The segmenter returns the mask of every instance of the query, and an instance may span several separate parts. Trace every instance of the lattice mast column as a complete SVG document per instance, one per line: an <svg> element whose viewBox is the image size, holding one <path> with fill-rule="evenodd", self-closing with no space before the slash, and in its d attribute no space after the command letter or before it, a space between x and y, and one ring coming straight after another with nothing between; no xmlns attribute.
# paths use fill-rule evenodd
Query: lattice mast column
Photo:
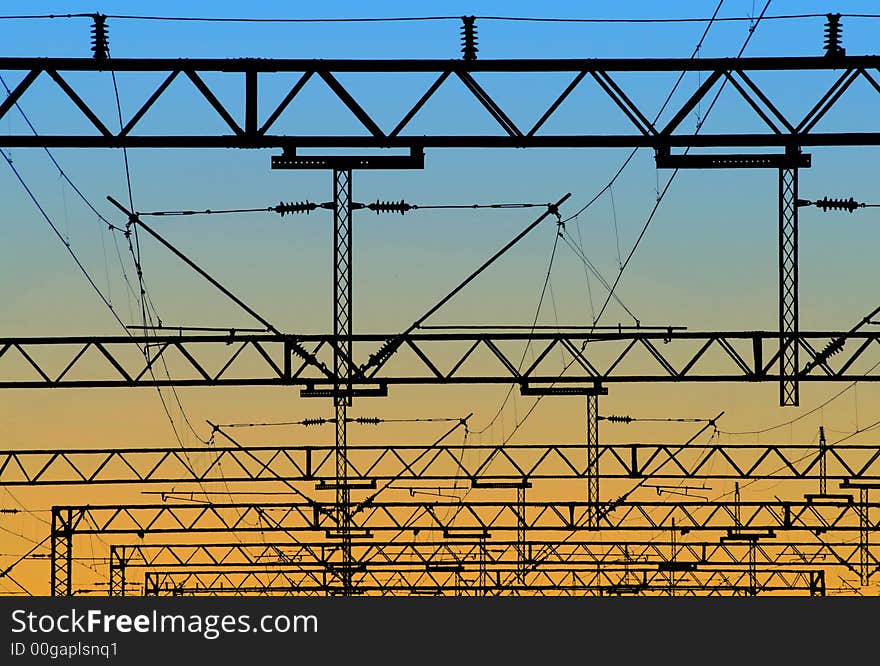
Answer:
<svg viewBox="0 0 880 666"><path fill-rule="evenodd" d="M488 550L486 542L486 536L484 532L479 539L479 547L477 587L477 595L482 596L488 596Z"/></svg>
<svg viewBox="0 0 880 666"><path fill-rule="evenodd" d="M670 543L671 549L670 562L674 564L677 554L676 531L675 518L672 518L670 536ZM670 565L668 575L668 596L672 597L676 596L676 586L675 567Z"/></svg>
<svg viewBox="0 0 880 666"><path fill-rule="evenodd" d="M586 468L587 490L587 527L597 530L599 523L599 433L598 392L586 394Z"/></svg>
<svg viewBox="0 0 880 666"><path fill-rule="evenodd" d="M516 501L517 507L517 538L516 542L517 560L517 584L521 587L525 586L528 561L526 523L526 493L527 483L524 478L522 483L516 487L517 495Z"/></svg>
<svg viewBox="0 0 880 666"><path fill-rule="evenodd" d="M111 545L109 553L109 596L126 596L126 568L129 556L127 547L123 546Z"/></svg>
<svg viewBox="0 0 880 666"><path fill-rule="evenodd" d="M353 565L352 558L350 490L348 483L347 433L347 409L352 403L350 379L352 372L352 218L352 171L348 169L333 169L334 228L333 235L333 277L334 333L335 344L333 358L336 382L333 393L335 412L336 511L342 554L341 573L343 594L349 595L353 593L352 580Z"/></svg>
<svg viewBox="0 0 880 666"><path fill-rule="evenodd" d="M860 507L859 516L860 520L859 531L859 571L860 585L863 587L868 585L870 581L870 555L869 538L870 532L869 509L869 490L866 486L859 489L859 499Z"/></svg>
<svg viewBox="0 0 880 666"><path fill-rule="evenodd" d="M797 338L799 331L798 292L798 168L780 168L778 200L779 206L779 304L780 406L799 406L799 383L797 379L798 365L798 343Z"/></svg>
<svg viewBox="0 0 880 666"><path fill-rule="evenodd" d="M749 583L748 592L750 596L756 596L758 593L757 566L757 540L753 535L748 542L748 561Z"/></svg>
<svg viewBox="0 0 880 666"><path fill-rule="evenodd" d="M72 509L52 506L50 545L50 560L51 564L50 581L51 593L52 597L63 596L69 596L73 595L72 578L73 544L73 514Z"/></svg>

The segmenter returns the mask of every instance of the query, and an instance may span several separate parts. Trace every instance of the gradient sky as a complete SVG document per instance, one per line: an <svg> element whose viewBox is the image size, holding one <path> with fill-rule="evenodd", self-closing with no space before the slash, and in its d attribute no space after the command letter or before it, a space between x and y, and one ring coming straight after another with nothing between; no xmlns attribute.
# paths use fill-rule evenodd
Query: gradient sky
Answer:
<svg viewBox="0 0 880 666"><path fill-rule="evenodd" d="M777 317L777 183L774 171L681 172L620 283L618 294L644 325L684 325L693 330L774 328ZM417 212L400 217L360 213L355 220L355 332L399 332L536 216L527 211ZM289 332L327 332L331 323L331 218L328 210L307 216L241 215L157 220L152 225L275 324ZM459 54L457 21L341 24L216 24L110 19L112 57L456 58ZM565 212L575 212L606 184L628 152L619 150L437 150L428 151L424 171L355 173L355 200L395 199L424 204L552 201L571 191ZM4 222L0 227L0 335L120 334L122 330L94 294L4 162L0 167ZM290 200L328 201L330 174L269 169L271 151L149 150L129 151L134 204L139 211L187 208L263 207ZM0 406L0 437L7 448L172 444L173 432L155 390L5 391ZM878 305L876 252L880 229L878 213L824 214L811 207L800 214L801 329L847 329ZM482 21L479 58L690 56L705 24L607 25ZM802 408L779 409L776 385L671 386L615 386L599 411L648 417L709 417L725 410L722 431L755 431L802 416L844 387L802 386ZM127 293L115 242L129 278L134 274L126 246L76 198L41 150L6 151L125 322L139 324L139 306ZM534 316L556 232L548 222L430 320L436 324L529 324ZM610 281L629 252L669 174L655 169L651 151L642 151L612 190L570 225L591 260ZM505 439L533 400L516 396L490 426L506 388L420 389L355 403L354 415L389 417L457 417L474 411L475 442ZM675 2L581 3L470 2L369 3L370 16L483 15L585 17L710 16L715 0ZM253 323L159 246L146 239L142 262L152 301L166 324L243 327ZM223 389L179 390L188 418L202 437L208 434L204 419L226 422L289 420L330 414L327 402L301 399L290 389ZM847 197L876 202L877 149L813 149L813 168L800 172L802 198ZM607 293L567 247L559 246L539 323L587 325ZM88 56L88 19L0 20L4 56ZM103 197L128 198L120 151L58 150L54 154L77 186L108 219L124 222ZM815 442L818 424L843 434L877 420L876 389L859 385L823 409L761 436L762 440ZM820 55L822 19L762 22L745 55ZM515 435L514 441L582 440L584 433L582 398L546 399ZM481 79L518 121L537 117L569 79L565 76ZM383 78L345 78L361 103L382 118L393 118L425 88L427 78L414 76L392 89ZM81 123L44 80L21 103L39 132L64 131ZM279 128L353 122L317 84L306 89ZM760 77L782 109L807 111L831 80L827 76ZM453 86L423 112L412 131L454 132L460 118L481 115ZM365 17L363 2L250 4L251 17ZM866 129L877 116L880 98L865 87L851 89L824 128ZM158 132L169 121L196 127L208 117L192 106L193 95L181 81L144 127ZM619 121L595 94L580 93L555 121L560 131L581 126L585 113L611 132ZM603 439L682 441L694 430L687 425L604 426ZM116 124L111 76L68 77L108 124ZM871 12L876 2L773 0L769 13ZM731 22L713 26L700 55L734 56L747 35L747 23ZM728 90L705 125L705 131L748 131L754 125ZM427 442L437 437L436 428L414 425L353 432L354 441ZM653 116L676 77L620 78ZM843 40L849 54L874 53L879 21L847 20ZM3 14L94 12L93 3L4 2ZM158 0L148 3L118 2L98 10L116 14L178 15L181 3ZM130 115L158 79L119 76L120 105ZM239 16L243 5L222 0L186 9L189 15ZM742 17L759 11L764 2L728 0L721 15ZM29 516L0 519L10 529L36 535L46 530ZM330 440L327 429L288 432L272 441ZM196 444L174 404L171 418L184 444ZM599 324L633 323L613 302ZM222 99L236 99L227 79L205 77ZM14 111L0 122L0 133L23 130L23 121ZM696 74L685 79L683 95L699 84ZM84 503L100 495L64 491ZM265 432L245 437L252 444L265 442ZM19 75L0 71L10 88ZM38 496L42 507L58 498ZM15 503L2 491L0 504Z"/></svg>

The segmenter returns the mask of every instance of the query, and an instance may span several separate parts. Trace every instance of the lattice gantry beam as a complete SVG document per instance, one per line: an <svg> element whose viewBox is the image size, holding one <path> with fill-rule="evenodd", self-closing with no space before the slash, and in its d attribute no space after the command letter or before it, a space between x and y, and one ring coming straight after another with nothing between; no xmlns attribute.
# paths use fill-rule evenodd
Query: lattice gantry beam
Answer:
<svg viewBox="0 0 880 666"><path fill-rule="evenodd" d="M860 508L876 509L875 504L859 504L850 497L837 496L794 501L741 502L738 506L728 502L646 502L624 501L603 503L599 528L635 532L662 529L727 531L734 536L740 532L772 532L776 530L835 531L857 532L865 527L861 517L869 515ZM170 504L71 507L52 507L60 515L72 511L73 528L58 527L57 534L139 534L283 531L323 533L334 539L338 527L331 504L295 503L180 505ZM515 503L483 502L456 503L379 502L353 502L353 524L359 539L383 532L437 532L450 539L476 537L494 532L507 533L513 538L524 523ZM565 533L586 529L588 505L584 502L528 502L523 505L525 527L528 531ZM876 530L879 525L875 521L866 523L867 529Z"/></svg>
<svg viewBox="0 0 880 666"><path fill-rule="evenodd" d="M174 534L197 535L228 532L249 533L279 532L338 540L339 527L333 505L325 506L315 503L292 504L136 505L122 506L53 507L51 540L52 552L52 594L71 594L74 539L77 535L131 534L143 539L148 535ZM778 532L824 534L875 531L880 525L869 522L880 514L872 504L842 497L835 499L811 498L803 502L742 502L738 504L714 502L614 502L602 507L600 529L613 530L619 539L627 532L635 535L671 529L686 533L697 531L723 532L727 540L748 542L775 536ZM589 512L586 503L525 503L521 505L485 502L459 503L386 503L366 502L354 507L351 534L354 539L371 539L380 534L439 535L443 540L477 539L481 550L488 549L488 538L516 538L519 531L566 536L588 529ZM868 544L859 544L859 554L867 561Z"/></svg>
<svg viewBox="0 0 880 666"><path fill-rule="evenodd" d="M335 445L305 445L281 446L198 446L181 449L177 446L136 448L11 450L0 451L0 486L11 486L192 483L221 479L230 483L261 481L297 481L327 488L336 480ZM811 444L726 444L714 442L689 444L641 443L602 443L597 450L602 479L618 479L764 479L823 480L847 484L854 481L880 481L880 446L873 444L827 444L823 449ZM405 490L407 482L466 480L476 489L482 483L551 480L586 480L591 472L581 443L559 444L472 444L464 452L459 445L376 445L348 447L349 481L360 483L398 481Z"/></svg>
<svg viewBox="0 0 880 666"><path fill-rule="evenodd" d="M340 341L333 335L215 335L128 337L116 336L29 338L0 338L0 388L268 385L303 387L308 395L327 396L334 385L349 383L362 394L383 395L392 385L490 384L520 384L524 391L539 390L547 383L562 388L585 383L742 382L780 382L779 332L762 331L581 333L487 333L421 333L351 336L355 370L344 382L333 372L332 356ZM788 336L789 347L797 345L802 361L797 371L785 377L802 382L880 381L880 374L864 371L864 365L880 360L880 330L861 330L853 332L801 332ZM537 347L535 361L519 370L517 360L527 342ZM162 361L168 364L170 379L152 378L150 370ZM574 361L564 376L553 355L561 351ZM379 362L370 363L370 357L387 348L393 349ZM141 348L146 344L152 345L150 361L146 362Z"/></svg>
<svg viewBox="0 0 880 666"><path fill-rule="evenodd" d="M878 71L880 57L847 55L831 59L819 57L587 59L430 60L168 59L0 58L0 69L13 73L12 92L0 101L0 120L18 103L28 106L35 81L47 81L57 95L59 108L65 104L81 117L83 130L35 135L14 128L0 136L0 146L95 147L178 147L289 148L304 147L375 148L400 147L607 147L746 146L877 145L880 141L880 126L863 132L817 131L817 126L857 81L879 92ZM490 93L493 74L569 75L569 82L548 95L542 110L524 121L502 100ZM694 133L688 122L700 103L710 98L725 83L761 124L754 133ZM670 107L657 123L651 120L657 109L638 103L637 94L621 81L631 73L664 75L683 71L700 72L702 83ZM361 131L352 134L348 124L328 127L316 136L310 127L284 128L285 111L295 109L305 86L324 88L357 122ZM462 115L460 133L452 136L429 131L419 124L420 112L451 87L493 121L494 131L485 131L484 117ZM133 112L123 118L123 128L114 130L116 110L91 104L76 88L85 72L107 77L110 70L124 81L126 90L138 89ZM776 101L785 90L757 81L763 72L814 72L818 84L814 103L799 113L783 113ZM183 86L201 103L191 104L193 114L201 110L196 132L173 125L176 117L162 119L169 129L160 135L148 130L155 104ZM582 113L584 125L560 131L554 122L575 92L600 96L617 115L606 131L596 127L596 119ZM351 82L360 76L386 91L381 106L396 108L397 116L387 123L371 112L368 100L359 99ZM127 80L126 73L153 72L162 82L145 87L142 79ZM283 77L287 92L279 101L267 79ZM405 83L414 73L425 76L424 87L413 92ZM222 86L225 95L214 92ZM219 125L219 131L204 130Z"/></svg>
<svg viewBox="0 0 880 666"><path fill-rule="evenodd" d="M857 572L863 550L849 539L829 535L821 541L761 540L736 540L668 543L658 540L616 543L601 541L528 542L528 560L522 562L520 541L501 541L493 539L487 549L485 540L471 541L452 540L405 542L359 541L353 545L359 570L393 571L397 570L462 572L465 566L476 566L478 574L485 559L497 568L506 567L504 576L495 579L506 586L511 583L511 571L515 571L514 583L524 583L527 572L543 568L582 569L591 567L605 570L623 567L648 568L669 572L711 567L743 568L747 559L749 568L838 566ZM111 595L123 595L131 591L132 571L150 569L163 571L208 569L219 570L252 567L265 571L298 566L306 570L334 570L344 561L339 542L293 543L289 541L251 543L237 541L233 542L187 544L183 543L110 545L109 570ZM876 570L879 563L869 551L871 571Z"/></svg>
<svg viewBox="0 0 880 666"><path fill-rule="evenodd" d="M820 542L814 538L808 541L773 540L747 541L706 541L669 543L658 540L617 543L600 541L530 542L530 562L526 569L521 568L519 543L493 540L489 549L480 541L392 542L361 542L354 545L360 570L375 569L381 571L401 569L462 573L464 565L475 566L488 556L492 564L507 567L503 576L494 579L506 587L511 584L510 569L516 569L515 582L524 581L526 572L542 568L578 570L589 568L608 570L653 568L666 573L712 568L725 568L735 571L780 567L788 570L841 567L856 573L860 568L861 548L850 539L829 535ZM110 576L112 594L125 594L136 571L150 569L161 571L230 570L254 567L264 571L299 566L304 570L333 569L341 560L339 543L294 544L288 541L246 543L237 541L223 543L110 545ZM878 561L873 557L870 562L871 572L878 570ZM753 561L748 561L749 553L754 554Z"/></svg>
<svg viewBox="0 0 880 666"><path fill-rule="evenodd" d="M448 571L426 571L398 576L384 576L372 572L356 573L354 583L359 594L374 595L518 595L524 593L546 595L667 595L671 593L667 571L633 565L632 566L585 570L562 568L532 572L523 586L510 586L499 580L503 574L499 571L492 571L484 585L474 575ZM146 572L144 579L144 594L151 596L238 596L249 594L296 596L327 593L329 589L317 573L293 569L289 571L263 571L246 570L235 572L194 571ZM760 569L752 576L744 570L711 567L677 573L674 594L741 595L800 591L813 596L824 596L824 571L780 568Z"/></svg>
<svg viewBox="0 0 880 666"><path fill-rule="evenodd" d="M332 566L341 560L339 542L294 543L289 541L228 541L224 542L111 544L109 561L110 573L120 569L192 569L261 567L265 569L300 564L309 567ZM675 543L659 540L640 541L636 539L618 542L599 540L529 541L530 550L529 567L575 564L592 567L611 567L628 563L651 563L665 569L679 565L686 567L709 563L733 567L744 563L753 543L747 540L679 541ZM365 568L403 566L427 568L477 561L488 556L494 562L514 567L520 564L519 542L492 539L487 550L479 540L393 541L359 541L354 544L359 564ZM846 536L830 534L822 542L815 540L764 539L755 542L755 564L761 566L784 564L789 567L814 567L828 564L830 558L855 572L860 560L859 545ZM880 563L874 556L870 565L875 571Z"/></svg>

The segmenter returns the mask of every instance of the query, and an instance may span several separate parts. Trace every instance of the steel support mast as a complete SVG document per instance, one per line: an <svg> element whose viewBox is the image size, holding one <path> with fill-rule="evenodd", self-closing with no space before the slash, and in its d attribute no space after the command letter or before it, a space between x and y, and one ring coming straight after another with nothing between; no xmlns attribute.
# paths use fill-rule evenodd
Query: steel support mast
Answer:
<svg viewBox="0 0 880 666"><path fill-rule="evenodd" d="M352 375L352 290L353 286L352 263L352 173L351 169L333 169L333 222L333 276L334 332L335 343L333 359L335 376L340 383L334 385L333 398L335 410L336 505L339 530L343 553L343 561L340 571L343 594L352 595L351 520L350 490L348 478L347 435L348 408L352 403L351 384L346 382Z"/></svg>
<svg viewBox="0 0 880 666"><path fill-rule="evenodd" d="M600 500L599 487L600 474L599 467L600 450L599 445L599 416L598 411L599 393L597 391L586 396L586 469L588 513L588 527L598 528L599 520L599 504Z"/></svg>
<svg viewBox="0 0 880 666"><path fill-rule="evenodd" d="M780 406L799 406L799 383L797 379L799 368L798 340L799 324L798 301L798 168L779 168L779 191L778 195L779 213L779 292Z"/></svg>

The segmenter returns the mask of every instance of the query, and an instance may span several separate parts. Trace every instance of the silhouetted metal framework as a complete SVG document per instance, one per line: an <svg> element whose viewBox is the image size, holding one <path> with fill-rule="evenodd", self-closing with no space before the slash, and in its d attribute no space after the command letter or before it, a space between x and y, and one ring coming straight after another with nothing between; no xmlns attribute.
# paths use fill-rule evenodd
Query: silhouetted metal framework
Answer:
<svg viewBox="0 0 880 666"><path fill-rule="evenodd" d="M428 60L165 59L1 58L0 69L22 73L17 85L0 104L0 119L18 103L27 101L29 90L40 77L47 79L81 112L87 131L56 135L7 134L0 143L7 146L284 148L284 154L273 158L274 168L325 168L334 170L335 218L335 333L351 308L344 288L351 285L349 235L338 233L350 224L350 196L351 168L420 168L426 147L653 147L659 168L775 168L779 170L779 377L781 406L799 404L797 273L797 168L810 166L810 156L801 154L802 147L829 145L878 145L880 134L876 129L862 132L814 131L858 80L878 91L878 56L846 56L842 50L831 57L586 59ZM132 115L125 118L119 131L110 130L94 108L70 85L70 73L107 72L154 72L163 77L161 84L144 92L144 101ZM494 74L571 73L571 81L549 102L540 117L520 127L480 80ZM181 129L162 135L138 132L154 106L177 79L186 80L228 132L192 133ZM455 81L498 124L495 133L465 127L460 134L409 133L413 120L440 90ZM361 135L331 129L317 137L310 126L276 135L279 120L309 82L324 86L362 125ZM628 96L619 80L633 74L680 72L700 72L701 84L661 120L650 121L652 113ZM714 134L684 131L685 122L713 92L728 84L762 124L763 132ZM406 100L397 123L385 126L358 101L344 80L358 75L381 76L386 98L401 90L394 77L422 73L434 81L416 101ZM588 87L611 102L632 129L631 134L600 133L591 127L552 131L554 117L574 91ZM815 72L823 91L804 115L786 114L773 102L774 86L756 84L755 76L770 72ZM297 155L297 148L409 148L409 156L330 157ZM229 78L244 93L239 105L222 102L202 76ZM282 99L269 103L263 90L267 75L290 74L296 78ZM782 152L740 152L732 154L671 154L674 147L783 148ZM339 176L343 175L348 195L339 199ZM337 351L333 380L340 380ZM824 80L832 72L834 81L825 88ZM339 482L341 496L346 493L346 482ZM469 122L464 113L459 122Z"/></svg>
<svg viewBox="0 0 880 666"><path fill-rule="evenodd" d="M352 205L352 170L336 168L333 172L333 287L334 317L333 328L335 340L333 358L334 377L338 380L334 384L332 393L335 413L335 451L336 470L335 479L337 520L343 551L346 555L340 572L346 594L350 594L353 563L351 559L351 503L350 499L347 427L347 408L352 405L352 388L348 381L354 371L351 336L353 332L353 306L352 293L354 281L353 274Z"/></svg>
<svg viewBox="0 0 880 666"><path fill-rule="evenodd" d="M600 528L634 532L674 528L687 531L709 530L771 533L777 530L836 531L859 531L864 506L872 515L879 505L875 503L859 503L849 494L825 497L811 496L799 501L744 501L740 503L709 501L679 501L671 502L617 501L600 504ZM324 504L315 501L297 503L159 504L53 507L53 512L65 517L55 531L62 536L69 527L77 534L152 533L283 530L334 534L337 527L332 503ZM380 502L366 500L360 503L353 501L353 524L360 538L370 538L381 532L436 531L451 539L479 536L495 531L515 533L520 526L520 517L513 502ZM526 502L525 506L525 526L529 531L564 532L587 530L588 505L584 502ZM867 518L868 529L877 529L879 517Z"/></svg>
<svg viewBox="0 0 880 666"><path fill-rule="evenodd" d="M779 281L780 376L780 406L799 406L799 384L797 380L799 367L799 347L797 339L799 328L798 299L798 168L779 168Z"/></svg>
<svg viewBox="0 0 880 666"><path fill-rule="evenodd" d="M110 576L127 568L199 568L247 566L272 567L308 562L326 566L341 561L341 547L337 541L297 542L287 541L249 541L111 544L109 552ZM713 563L727 565L743 564L752 540L725 539L713 541L667 541L654 538L648 541L635 539L618 542L604 540L528 541L529 566L545 564L588 563L593 566L626 562L669 562L685 564ZM406 563L427 567L438 564L480 560L482 556L481 540L444 539L429 541L382 541L374 539L356 541L357 559L364 566ZM846 534L836 535L832 533L822 540L761 539L756 542L756 563L760 565L810 566L843 565L855 573L859 564L858 545ZM495 561L512 563L519 562L518 542L491 539L487 551ZM872 568L877 571L880 562L870 551Z"/></svg>
<svg viewBox="0 0 880 666"><path fill-rule="evenodd" d="M516 539L516 582L524 585L529 562L528 547L528 541L526 517L526 492L529 482L523 481L516 486L516 509L518 520ZM485 553L485 543L482 549Z"/></svg>
<svg viewBox="0 0 880 666"><path fill-rule="evenodd" d="M880 57L847 55L833 58L817 57L579 59L425 60L160 59L14 58L0 58L0 70L22 73L11 94L0 102L0 119L18 102L28 104L28 92L38 79L50 80L82 114L84 129L39 136L17 131L0 136L0 145L11 147L164 147L295 148L570 147L647 147L664 150L675 147L796 147L820 145L880 145L880 128L861 132L816 131L816 127L856 81L864 81L880 93L877 77ZM124 118L122 130L114 130L75 89L70 72L111 72L121 75L126 72L153 72L163 78L157 86L145 86L138 109ZM524 74L524 86L532 74L570 73L571 81L550 99L540 117L521 125L513 120L516 115L486 89L491 73ZM346 126L313 136L305 125L279 135L277 122L308 83L323 86L347 108L363 129L353 135ZM749 133L695 134L683 123L725 80L761 122L762 131ZM435 133L420 126L409 129L422 108L442 89L453 86L471 97L498 124L495 132L485 132L481 118L475 128L466 114L461 117L462 130L452 135ZM701 72L702 82L693 93L674 103L660 122L651 122L654 111L627 94L623 81L630 73L659 74L683 71ZM196 128L215 127L214 118L222 120L222 132L171 127L165 134L139 132L153 107L177 79L205 101L206 115ZM553 129L553 120L573 91L586 88L610 101L633 132L627 133L598 133L588 115L582 115L583 126L562 133ZM778 92L774 84L758 84L755 77L764 72L815 72L818 83L825 85L830 73L832 80L803 116L783 113L773 100ZM396 93L403 97L399 119L385 124L357 100L350 83L357 75L383 90L383 109ZM289 89L280 101L264 94L266 75L291 73ZM407 86L398 85L415 72L434 80L415 101ZM227 89L237 85L242 97L221 100L202 76L207 74ZM175 115L162 120L173 125Z"/></svg>
<svg viewBox="0 0 880 666"><path fill-rule="evenodd" d="M599 501L600 457L596 398L589 393L613 382L779 382L781 405L798 405L800 381L877 381L877 377L860 369L878 341L876 332L799 333L797 309L797 169L811 165L804 146L880 145L880 128L857 132L815 131L857 80L880 92L877 79L880 57L836 55L832 58L446 60L341 60L0 58L0 70L21 73L12 92L0 102L0 120L18 103L27 104L35 81L46 78L81 112L86 130L36 136L11 129L0 141L6 147L75 147L282 148L273 168L326 168L334 171L334 330L330 336L262 335L0 339L0 387L278 385L301 387L303 396L332 397L336 408L335 504L105 507L54 507L52 521L52 593L71 594L73 535L83 533L165 533L280 529L339 538L343 562L337 574L343 594L352 593L355 541L386 532L436 530L448 539L479 538L478 586L486 591L491 577L486 554L491 539L510 532L518 554L515 573L523 583L530 574L526 532L693 530L720 530L748 544L748 591L758 591L757 539L772 536L777 530L858 531L861 582L870 577L871 504L863 487L857 503L851 496L816 496L799 503L648 503ZM398 335L354 336L351 325L351 168L421 168L425 149L437 147L646 147L655 149L658 168L771 168L779 170L780 330L773 332L558 334L424 334L417 325ZM385 395L390 385L514 383L526 394L588 394L587 503L526 503L527 474L520 475L516 503L437 504L352 502L345 415L353 395ZM158 72L163 82L144 91L143 102L115 131L75 89L86 72ZM535 121L521 127L487 89L492 73L569 73L572 78ZM438 135L414 129L417 116L439 91L455 82L498 123L495 133L463 124L460 135ZM364 128L361 135L331 128L320 136L301 126L279 133L283 116L309 82L325 86ZM187 82L225 126L221 132L177 126L158 136L148 131L150 112L177 80ZM685 128L701 102L727 83L763 123L763 132L696 134ZM630 74L700 71L701 85L657 122L624 89ZM358 75L382 77L383 90L406 94L392 79L424 72L432 82L421 97L402 106L399 122L384 127L355 97L349 86ZM561 133L553 129L557 114L574 91L589 86L610 101L632 127L632 133L617 133L586 125ZM755 82L767 72L814 72L820 82L832 72L833 80L804 115L786 115L773 103L774 86ZM407 149L410 155L312 156L296 154L298 149ZM241 81L242 103L221 101L205 80ZM286 96L269 103L265 82L272 74L291 75ZM525 341L540 346L533 365L520 371L515 361ZM574 361L563 378L549 354L558 347ZM737 148L736 154L672 154L684 148ZM159 362L169 362L170 379L156 381L150 370ZM665 452L672 477L687 470L674 468L682 456ZM627 476L655 473L639 471L635 446ZM677 589L676 572L669 571L668 590ZM460 591L463 579L458 570L450 574ZM34 479L48 479L46 467ZM432 589L414 586L410 594ZM234 506L239 513L220 515Z"/></svg>
<svg viewBox="0 0 880 666"><path fill-rule="evenodd" d="M599 490L600 486L599 419L599 392L595 391L586 396L586 462L587 502L592 507L598 507L600 500ZM599 514L597 510L591 513L588 518L589 524L594 527L598 526Z"/></svg>
<svg viewBox="0 0 880 666"><path fill-rule="evenodd" d="M618 570L625 567L673 572L712 568L751 569L778 567L793 569L823 567L829 571L841 566L856 573L859 560L858 549L850 542L829 540L791 543L765 539L751 542L740 541L667 543L660 541L614 543L602 542L528 542L528 558L522 563L519 542L492 541L488 550L478 541L464 542L459 541L358 543L354 547L359 569L389 573L400 570L460 572L487 564L503 574L494 576L496 587L524 585L527 572L547 568L554 570ZM315 571L323 582L322 570L331 571L343 560L339 543L294 544L287 542L111 545L109 553L110 595L119 597L132 592L130 577L133 570L151 569L155 571L225 570L246 569L268 571L276 569ZM873 558L871 568L875 570L879 563Z"/></svg>
<svg viewBox="0 0 880 666"><path fill-rule="evenodd" d="M73 536L82 517L71 509L60 509L56 511L53 507L51 522L50 547L50 585L53 596L69 596L73 594L72 582L73 578Z"/></svg>
<svg viewBox="0 0 880 666"><path fill-rule="evenodd" d="M859 581L862 586L868 585L871 576L872 570L870 558L870 537L872 529L870 521L870 514L869 487L861 487L859 490L859 515L860 519L859 542Z"/></svg>
<svg viewBox="0 0 880 666"><path fill-rule="evenodd" d="M314 482L318 488L327 488L336 480L334 445L246 446L201 446L182 448L178 446L132 448L12 450L0 451L0 486L159 483L177 484L219 480L229 482ZM840 443L817 447L812 444L726 444L715 441L707 443L602 443L596 449L603 479L795 479L820 481L819 495L826 495L827 482L880 481L880 445ZM584 444L469 444L464 451L460 445L361 445L348 447L349 479L369 493L369 482L398 481L389 488L408 489L407 481L457 481L475 488L504 481L513 486L525 480L584 480L590 477L590 460L584 460Z"/></svg>
<svg viewBox="0 0 880 666"><path fill-rule="evenodd" d="M565 394L576 384L692 382L779 382L779 333L766 331L666 332L651 331L528 333L493 332L489 327L485 332L352 335L354 359L361 358L348 381L363 394L384 395L392 385L490 384L519 384L524 393L543 391ZM237 334L228 336L209 335L0 338L0 388L268 385L304 387L306 396L341 383L324 360L341 341L330 335ZM880 374L868 372L862 366L880 352L880 330L800 332L792 338L806 360L793 377L803 382L880 381ZM529 341L536 347L535 361L518 370L516 356ZM558 361L547 357L556 349L575 360L563 377ZM153 378L148 372L164 359L168 364L171 379ZM391 358L407 364L407 372L388 368ZM822 352L831 343L842 347L832 358ZM151 360L146 362L141 349L146 343L152 346ZM326 396L326 389L314 395Z"/></svg>
<svg viewBox="0 0 880 666"><path fill-rule="evenodd" d="M404 595L454 596L569 595L611 596L616 595L751 595L784 592L803 592L813 596L825 596L824 571L782 568L758 569L754 575L740 568L715 567L688 569L676 572L674 584L670 587L669 572L656 567L634 564L599 569L552 567L529 573L523 585L508 585L498 581L503 571L493 571L484 585L476 577L468 578L459 571L402 571L397 575L384 576L375 572L355 572L354 588L359 595L393 596ZM192 571L144 572L144 590L146 596L240 596L250 594L296 596L327 595L328 589L317 572L296 569L263 571L246 569L239 571Z"/></svg>
<svg viewBox="0 0 880 666"><path fill-rule="evenodd" d="M310 538L333 539L339 533L333 504L304 503L280 504L145 505L52 507L52 595L70 594L73 588L69 563L73 555L73 540L76 535L134 534L143 539L146 535L280 532ZM828 498L810 497L803 501L734 502L615 502L601 505L599 530L614 530L616 542L624 539L624 533L640 534L673 529L683 533L705 531L722 533L725 539L746 543L751 540L776 537L777 533L860 533L878 528L878 504L856 502L851 495ZM412 502L353 502L351 534L357 541L406 534L439 535L445 540L479 540L491 548L491 539L508 539L518 543L517 534L521 528L540 535L568 538L577 533L595 531L588 523L591 508L584 503L527 502L523 504L491 502L439 502L427 504Z"/></svg>

